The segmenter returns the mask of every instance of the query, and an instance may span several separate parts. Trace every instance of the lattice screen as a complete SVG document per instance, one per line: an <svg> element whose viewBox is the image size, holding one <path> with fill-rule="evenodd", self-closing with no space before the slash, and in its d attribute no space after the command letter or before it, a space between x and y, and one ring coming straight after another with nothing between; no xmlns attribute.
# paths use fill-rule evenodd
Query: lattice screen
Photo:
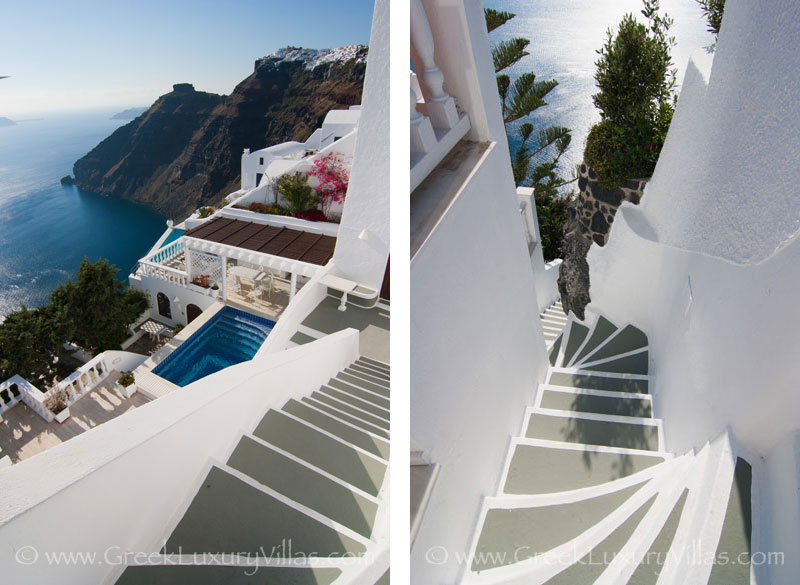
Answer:
<svg viewBox="0 0 800 585"><path fill-rule="evenodd" d="M208 254L191 250L191 273L189 276L190 279L196 276L207 274L210 276L210 280L221 283L222 279L222 266L221 259L218 255Z"/></svg>

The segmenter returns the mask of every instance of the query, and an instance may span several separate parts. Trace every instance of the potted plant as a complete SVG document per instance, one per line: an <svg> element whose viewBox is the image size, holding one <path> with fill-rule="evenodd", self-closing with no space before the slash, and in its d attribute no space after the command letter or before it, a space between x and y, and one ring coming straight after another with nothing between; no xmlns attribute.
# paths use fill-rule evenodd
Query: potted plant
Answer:
<svg viewBox="0 0 800 585"><path fill-rule="evenodd" d="M130 398L137 390L135 383L135 378L133 372L123 372L117 380L117 388L126 398Z"/></svg>
<svg viewBox="0 0 800 585"><path fill-rule="evenodd" d="M68 404L68 395L66 389L62 388L57 388L44 402L44 406L55 415L55 420L60 423L63 423L70 415Z"/></svg>

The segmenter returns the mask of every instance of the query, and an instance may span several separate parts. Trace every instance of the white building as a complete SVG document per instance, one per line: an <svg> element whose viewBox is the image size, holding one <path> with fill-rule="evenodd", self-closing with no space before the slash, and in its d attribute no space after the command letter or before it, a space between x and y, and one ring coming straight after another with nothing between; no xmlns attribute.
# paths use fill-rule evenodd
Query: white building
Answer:
<svg viewBox="0 0 800 585"><path fill-rule="evenodd" d="M388 351L389 308L377 299L389 256L388 1L376 1L359 122L362 132L352 136L352 169L341 224L316 226L291 218L255 217L242 209L226 208L205 222L186 221L186 234L143 260L130 282L155 293L152 318L168 325L189 323L168 345L177 353L203 340L195 334L232 305L257 313L259 306L252 289L234 291L228 270L236 266L241 274L264 273L283 283L261 288L290 296L254 357L182 386L158 383L151 367L162 358L157 353L135 371L138 389L156 399L58 445L0 471L0 574L4 583L34 584L139 583L246 583L254 578L281 583L326 583L368 585L388 581L389 378ZM240 248L227 241L218 227L247 224L250 236L259 233L272 252ZM190 285L192 277L212 273L218 291ZM335 115L332 122L333 139L348 125ZM298 249L293 251L275 240L276 234ZM61 553L78 560L52 560ZM316 249L314 262L304 255Z"/></svg>
<svg viewBox="0 0 800 585"><path fill-rule="evenodd" d="M316 129L305 142L287 142L271 146L252 152L246 148L242 156L241 171L241 182L242 190L249 190L259 186L264 176L274 179L288 172L293 172L300 162L322 150L332 146L335 142L339 142L335 151L352 156L352 146L340 141L357 129L361 106L350 106L349 110L331 110L326 116L321 127Z"/></svg>
<svg viewBox="0 0 800 585"><path fill-rule="evenodd" d="M411 414L412 458L412 583L660 583L795 583L800 569L800 405L797 394L800 313L796 302L800 261L800 198L795 194L798 104L798 5L785 0L764 11L745 1L729 0L715 54L700 49L690 62L666 145L640 206L622 204L606 247L590 251L591 299L585 324L551 309L536 318L553 293L547 269L530 256L513 181L480 1L413 0L411 51L420 80L412 79ZM470 129L445 143L458 124L436 116L447 108L469 118ZM428 115L417 105L421 89Z"/></svg>

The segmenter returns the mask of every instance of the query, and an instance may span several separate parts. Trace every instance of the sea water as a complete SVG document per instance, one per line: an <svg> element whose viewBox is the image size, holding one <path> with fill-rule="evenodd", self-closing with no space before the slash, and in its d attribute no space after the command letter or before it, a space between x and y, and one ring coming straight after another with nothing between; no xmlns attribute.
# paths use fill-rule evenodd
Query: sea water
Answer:
<svg viewBox="0 0 800 585"><path fill-rule="evenodd" d="M555 79L560 84L545 97L548 105L537 109L534 114L508 126L510 147L513 154L520 142L517 133L518 125L529 120L535 126L534 139L539 129L551 125L564 126L572 129L572 144L561 160L562 177L571 177L577 164L581 162L586 137L591 126L599 120L600 116L592 101L592 95L597 92L594 80L597 51L605 42L607 29L616 29L619 22L626 13L633 13L643 22L641 0L571 0L567 1L537 0L484 0L485 7L516 13L516 17L490 33L490 43L495 44L501 40L516 37L529 38L528 56L504 71L513 80L525 71L534 71L538 80ZM677 40L671 52L674 64L678 71L677 82L681 83L689 58L693 52L707 50L714 41L713 35L707 31L707 24L695 0L661 0L661 13L667 12L675 21L669 33Z"/></svg>
<svg viewBox="0 0 800 585"><path fill-rule="evenodd" d="M165 218L148 207L124 200L111 198L60 184L61 177L72 173L72 164L127 121L111 120L114 110L100 110L68 113L38 114L34 116L7 116L19 121L16 126L0 127L0 318L24 305L34 307L47 303L48 296L57 285L74 276L82 259L87 256L91 262L103 257L120 269L117 278L125 281L131 268L166 229Z"/></svg>

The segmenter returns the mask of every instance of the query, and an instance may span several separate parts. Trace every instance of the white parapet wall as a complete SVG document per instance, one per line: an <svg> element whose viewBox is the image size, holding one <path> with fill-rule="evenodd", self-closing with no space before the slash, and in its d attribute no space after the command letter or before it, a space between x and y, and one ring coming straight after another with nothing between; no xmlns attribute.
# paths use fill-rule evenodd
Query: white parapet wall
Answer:
<svg viewBox="0 0 800 585"><path fill-rule="evenodd" d="M775 1L768 11L748 2L732 0L725 5L725 19L714 55L699 50L689 63L673 121L657 166L638 208L624 202L617 215L608 245L589 251L592 303L613 321L635 323L649 335L654 407L663 421L667 449L678 453L698 448L726 428L747 451L766 460L768 493L761 493L767 508L756 520L774 519L764 526L773 548L794 552L800 548L800 529L786 527L796 520L780 521L784 513L796 516L798 478L796 437L800 424L800 360L800 315L797 292L800 288L800 164L800 85L800 53L795 49L800 41L800 5L790 0ZM772 566L772 583L796 583L796 571Z"/></svg>
<svg viewBox="0 0 800 585"><path fill-rule="evenodd" d="M158 552L166 533L180 517L205 476L213 459L225 461L242 431L254 428L268 408L281 406L289 397L298 398L311 392L358 357L358 331L349 329L303 346L227 368L177 392L140 407L12 467L0 470L0 563L4 583L57 583L64 585L111 582L123 569L117 564L125 551ZM97 555L98 563L66 565L47 562L47 552L82 552ZM38 555L36 563L28 555L19 563L21 550Z"/></svg>
<svg viewBox="0 0 800 585"><path fill-rule="evenodd" d="M454 555L467 553L483 497L496 492L509 436L518 433L526 404L532 403L536 384L544 379L548 364L540 321L536 290L506 150L490 148L433 231L411 261L411 302L414 309L411 319L411 435L429 461L441 467L412 551L412 581L423 583L453 583L462 569ZM445 547L451 560L440 564L432 563L426 555L434 547Z"/></svg>

